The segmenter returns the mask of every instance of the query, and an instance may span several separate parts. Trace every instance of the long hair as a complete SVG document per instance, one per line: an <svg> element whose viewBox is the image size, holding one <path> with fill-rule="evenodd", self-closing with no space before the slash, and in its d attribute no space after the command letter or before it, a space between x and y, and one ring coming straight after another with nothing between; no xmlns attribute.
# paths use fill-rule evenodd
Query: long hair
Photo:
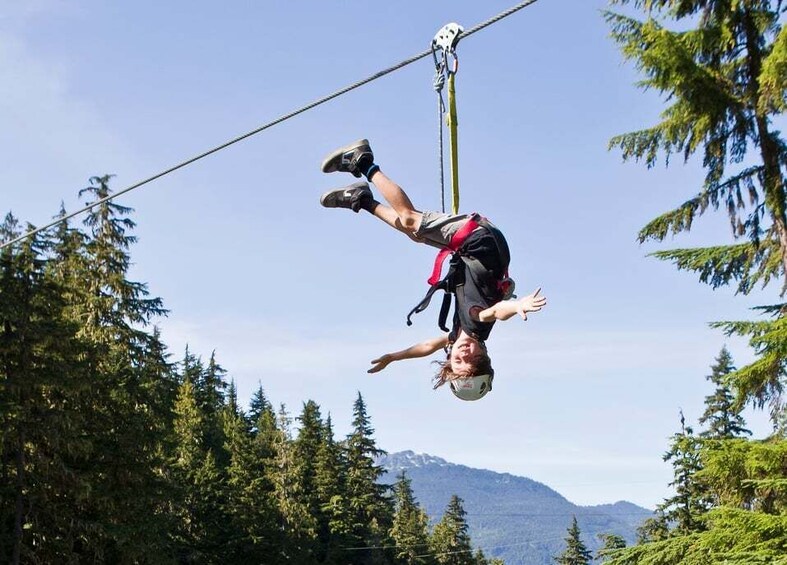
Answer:
<svg viewBox="0 0 787 565"><path fill-rule="evenodd" d="M446 357L445 361L433 361L439 368L433 379L433 389L437 389L447 382L466 377L488 374L492 377L494 376L494 370L491 364L491 359L488 354L485 344L479 341L481 351L476 362L473 365L469 373L460 375L453 373L451 369L450 358L452 344L446 347Z"/></svg>

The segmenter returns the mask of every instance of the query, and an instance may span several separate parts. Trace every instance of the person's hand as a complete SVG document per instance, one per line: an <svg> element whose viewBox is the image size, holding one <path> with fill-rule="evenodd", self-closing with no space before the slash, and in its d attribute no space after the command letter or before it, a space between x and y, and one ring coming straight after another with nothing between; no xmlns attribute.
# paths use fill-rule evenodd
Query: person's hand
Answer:
<svg viewBox="0 0 787 565"><path fill-rule="evenodd" d="M391 363L394 359L392 354L388 353L383 355L378 358L371 361L373 366L366 372L370 373L375 373L383 370L387 365Z"/></svg>
<svg viewBox="0 0 787 565"><path fill-rule="evenodd" d="M527 312L539 312L546 303L546 297L538 295L542 289L538 288L531 294L523 298L517 302L517 313L521 316L523 320L527 320Z"/></svg>

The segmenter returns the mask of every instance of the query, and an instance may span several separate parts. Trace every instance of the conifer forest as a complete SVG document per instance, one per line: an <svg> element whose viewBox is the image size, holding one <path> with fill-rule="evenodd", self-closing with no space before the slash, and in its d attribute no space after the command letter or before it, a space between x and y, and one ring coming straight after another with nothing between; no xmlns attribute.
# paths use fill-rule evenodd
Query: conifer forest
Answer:
<svg viewBox="0 0 787 565"><path fill-rule="evenodd" d="M306 401L297 417L272 404L260 386L247 408L239 405L234 386L214 355L206 360L188 350L174 362L152 322L166 312L161 298L151 297L145 284L127 279L134 224L128 208L109 202L94 208L78 228L66 223L1 255L0 277L2 448L0 492L0 563L436 563L440 562L495 563L471 548L461 498L452 499L443 517L431 531L403 473L392 487L377 483L383 470L374 463L379 453L369 415L360 392L353 406L352 434L336 439L331 421L314 401ZM82 197L97 200L109 195L108 176L92 178ZM2 239L14 238L23 227L9 214L0 229Z"/></svg>
<svg viewBox="0 0 787 565"><path fill-rule="evenodd" d="M385 485L372 420L361 392L346 401L353 406L349 435L336 437L331 417L309 398L296 413L266 395L263 382L246 405L239 400L233 380L214 353L169 351L156 325L168 308L142 281L130 280L131 253L135 242L133 210L112 199L112 174L90 177L79 194L84 204L98 203L77 219L67 219L61 206L59 223L0 250L0 564L118 563L165 564L501 565L488 549L473 545L461 497L454 496L439 519L428 519L404 472ZM665 452L652 454L673 469L672 493L640 527L633 546L615 534L602 535L603 548L593 554L586 545L577 518L566 524L565 550L552 561L566 565L787 565L787 302L787 143L779 130L787 104L787 33L781 24L787 7L779 0L613 0L604 15L612 41L640 76L639 86L664 96L660 121L610 139L608 147L625 161L650 166L700 160L705 174L701 186L685 186L685 200L648 222L636 236L640 242L663 243L676 233L687 232L702 214L728 215L732 240L709 246L658 250L651 259L662 260L715 289L729 287L741 298L768 290L779 299L757 306L750 319L713 321L720 337L719 355L708 360L710 388L703 415L693 423L680 414ZM753 438L741 413L746 407L767 412L773 428L766 438ZM747 339L755 361L739 367L722 342L725 335ZM0 225L0 244L14 240L34 227L9 212Z"/></svg>

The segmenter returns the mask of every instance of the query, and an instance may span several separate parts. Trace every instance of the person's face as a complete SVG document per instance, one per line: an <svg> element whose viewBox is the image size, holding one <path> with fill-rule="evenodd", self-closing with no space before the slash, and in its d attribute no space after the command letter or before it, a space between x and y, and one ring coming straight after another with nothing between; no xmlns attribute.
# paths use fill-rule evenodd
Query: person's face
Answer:
<svg viewBox="0 0 787 565"><path fill-rule="evenodd" d="M469 375L472 371L478 361L482 351L478 341L461 332L460 336L452 347L449 360L452 372L457 375Z"/></svg>

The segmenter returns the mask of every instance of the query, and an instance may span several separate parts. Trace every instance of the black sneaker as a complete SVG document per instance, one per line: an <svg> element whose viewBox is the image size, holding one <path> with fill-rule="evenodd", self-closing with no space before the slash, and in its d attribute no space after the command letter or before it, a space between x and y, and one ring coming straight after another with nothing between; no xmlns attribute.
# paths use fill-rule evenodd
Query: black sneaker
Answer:
<svg viewBox="0 0 787 565"><path fill-rule="evenodd" d="M374 156L367 139L362 139L338 149L329 154L323 161L321 168L322 172L348 172L360 178L374 162Z"/></svg>
<svg viewBox="0 0 787 565"><path fill-rule="evenodd" d="M363 198L373 198L373 194L369 187L368 183L361 181L345 187L332 190L327 192L321 196L320 202L323 207L330 208L346 208L351 209L357 213L361 208Z"/></svg>

